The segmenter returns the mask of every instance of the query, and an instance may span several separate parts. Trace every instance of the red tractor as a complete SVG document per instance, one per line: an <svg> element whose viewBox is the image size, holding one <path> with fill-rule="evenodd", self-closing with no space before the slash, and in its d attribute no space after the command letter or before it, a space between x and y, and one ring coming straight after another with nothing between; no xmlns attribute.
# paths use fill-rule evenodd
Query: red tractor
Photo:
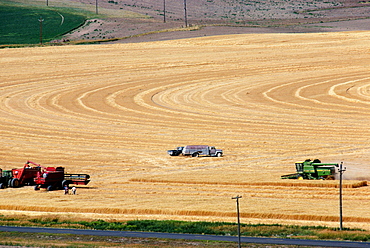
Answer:
<svg viewBox="0 0 370 248"><path fill-rule="evenodd" d="M12 169L12 177L9 181L8 186L16 188L22 186L29 185L33 185L34 183L34 179L41 170L41 166L30 161L27 161L24 166L23 168L17 169ZM31 167L30 164L36 165L34 166L36 167Z"/></svg>

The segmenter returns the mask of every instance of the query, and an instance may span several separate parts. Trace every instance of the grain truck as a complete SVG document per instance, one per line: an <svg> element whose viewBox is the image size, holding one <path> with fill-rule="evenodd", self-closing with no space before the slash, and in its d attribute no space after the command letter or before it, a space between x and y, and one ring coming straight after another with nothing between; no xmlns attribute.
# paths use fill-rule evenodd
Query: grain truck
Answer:
<svg viewBox="0 0 370 248"><path fill-rule="evenodd" d="M187 156L197 157L201 156L205 156L220 157L223 155L223 151L221 149L217 149L213 146L203 145L186 145L182 150L182 155Z"/></svg>

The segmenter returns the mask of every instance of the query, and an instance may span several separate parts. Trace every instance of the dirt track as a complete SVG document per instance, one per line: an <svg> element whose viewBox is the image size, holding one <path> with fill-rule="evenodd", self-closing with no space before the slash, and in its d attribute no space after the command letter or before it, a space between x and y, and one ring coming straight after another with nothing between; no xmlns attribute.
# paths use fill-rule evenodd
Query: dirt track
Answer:
<svg viewBox="0 0 370 248"><path fill-rule="evenodd" d="M294 161L317 158L325 162L343 162L347 169L345 174L347 186L360 180L369 180L368 166L370 159L369 125L370 113L369 32L339 33L295 34L259 34L220 36L147 43L10 49L0 50L0 120L2 169L21 167L28 159L46 166L64 166L69 173L81 172L91 174L92 182L85 188L78 188L78 195L64 195L61 191L35 192L32 187L1 189L2 200L0 206L4 213L16 213L8 210L18 210L27 214L49 213L66 217L128 219L144 218L194 220L235 221L235 202L231 197L242 194L241 204L242 222L305 224L338 226L338 190L332 182L294 182L281 180L280 175L294 172ZM370 192L368 187L344 189L344 226L370 228ZM168 156L165 151L185 144L208 144L224 149L224 158L189 158Z"/></svg>

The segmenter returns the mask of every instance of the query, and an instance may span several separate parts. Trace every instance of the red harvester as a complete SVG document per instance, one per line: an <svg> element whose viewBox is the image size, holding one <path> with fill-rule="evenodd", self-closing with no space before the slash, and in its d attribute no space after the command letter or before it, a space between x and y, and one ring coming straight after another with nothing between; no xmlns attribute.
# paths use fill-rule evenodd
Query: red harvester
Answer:
<svg viewBox="0 0 370 248"><path fill-rule="evenodd" d="M62 189L70 184L83 185L87 185L90 181L90 176L87 174L65 174L64 167L42 167L43 169L38 173L37 173L35 179L34 177L34 182L36 185L34 189L38 190L41 188L45 188L49 191L56 189Z"/></svg>
<svg viewBox="0 0 370 248"><path fill-rule="evenodd" d="M24 167L19 169L12 169L12 179L10 179L8 183L9 187L14 187L14 188L26 185L33 185L34 183L34 179L41 170L41 169L40 165L34 163L29 161L26 162L28 163L25 163ZM32 167L28 164L30 164L30 163L37 166L33 167Z"/></svg>
<svg viewBox="0 0 370 248"><path fill-rule="evenodd" d="M65 185L69 186L69 184L83 185L87 185L90 181L90 176L87 174L65 174L64 167L45 167L31 161L27 161L22 169L11 169L11 177L8 181L8 186L15 188L27 185L35 185L35 190L39 190L41 188L45 188L49 191L56 189L63 189ZM34 167L30 166L34 164Z"/></svg>

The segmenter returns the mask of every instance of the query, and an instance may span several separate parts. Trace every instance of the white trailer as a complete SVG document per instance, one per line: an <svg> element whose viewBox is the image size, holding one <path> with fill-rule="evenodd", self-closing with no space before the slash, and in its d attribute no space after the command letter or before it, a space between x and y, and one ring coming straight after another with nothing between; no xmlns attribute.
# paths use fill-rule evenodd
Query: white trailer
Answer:
<svg viewBox="0 0 370 248"><path fill-rule="evenodd" d="M223 155L223 151L221 149L217 149L213 146L203 145L188 145L184 147L182 151L182 155L195 157L204 156L220 157Z"/></svg>

